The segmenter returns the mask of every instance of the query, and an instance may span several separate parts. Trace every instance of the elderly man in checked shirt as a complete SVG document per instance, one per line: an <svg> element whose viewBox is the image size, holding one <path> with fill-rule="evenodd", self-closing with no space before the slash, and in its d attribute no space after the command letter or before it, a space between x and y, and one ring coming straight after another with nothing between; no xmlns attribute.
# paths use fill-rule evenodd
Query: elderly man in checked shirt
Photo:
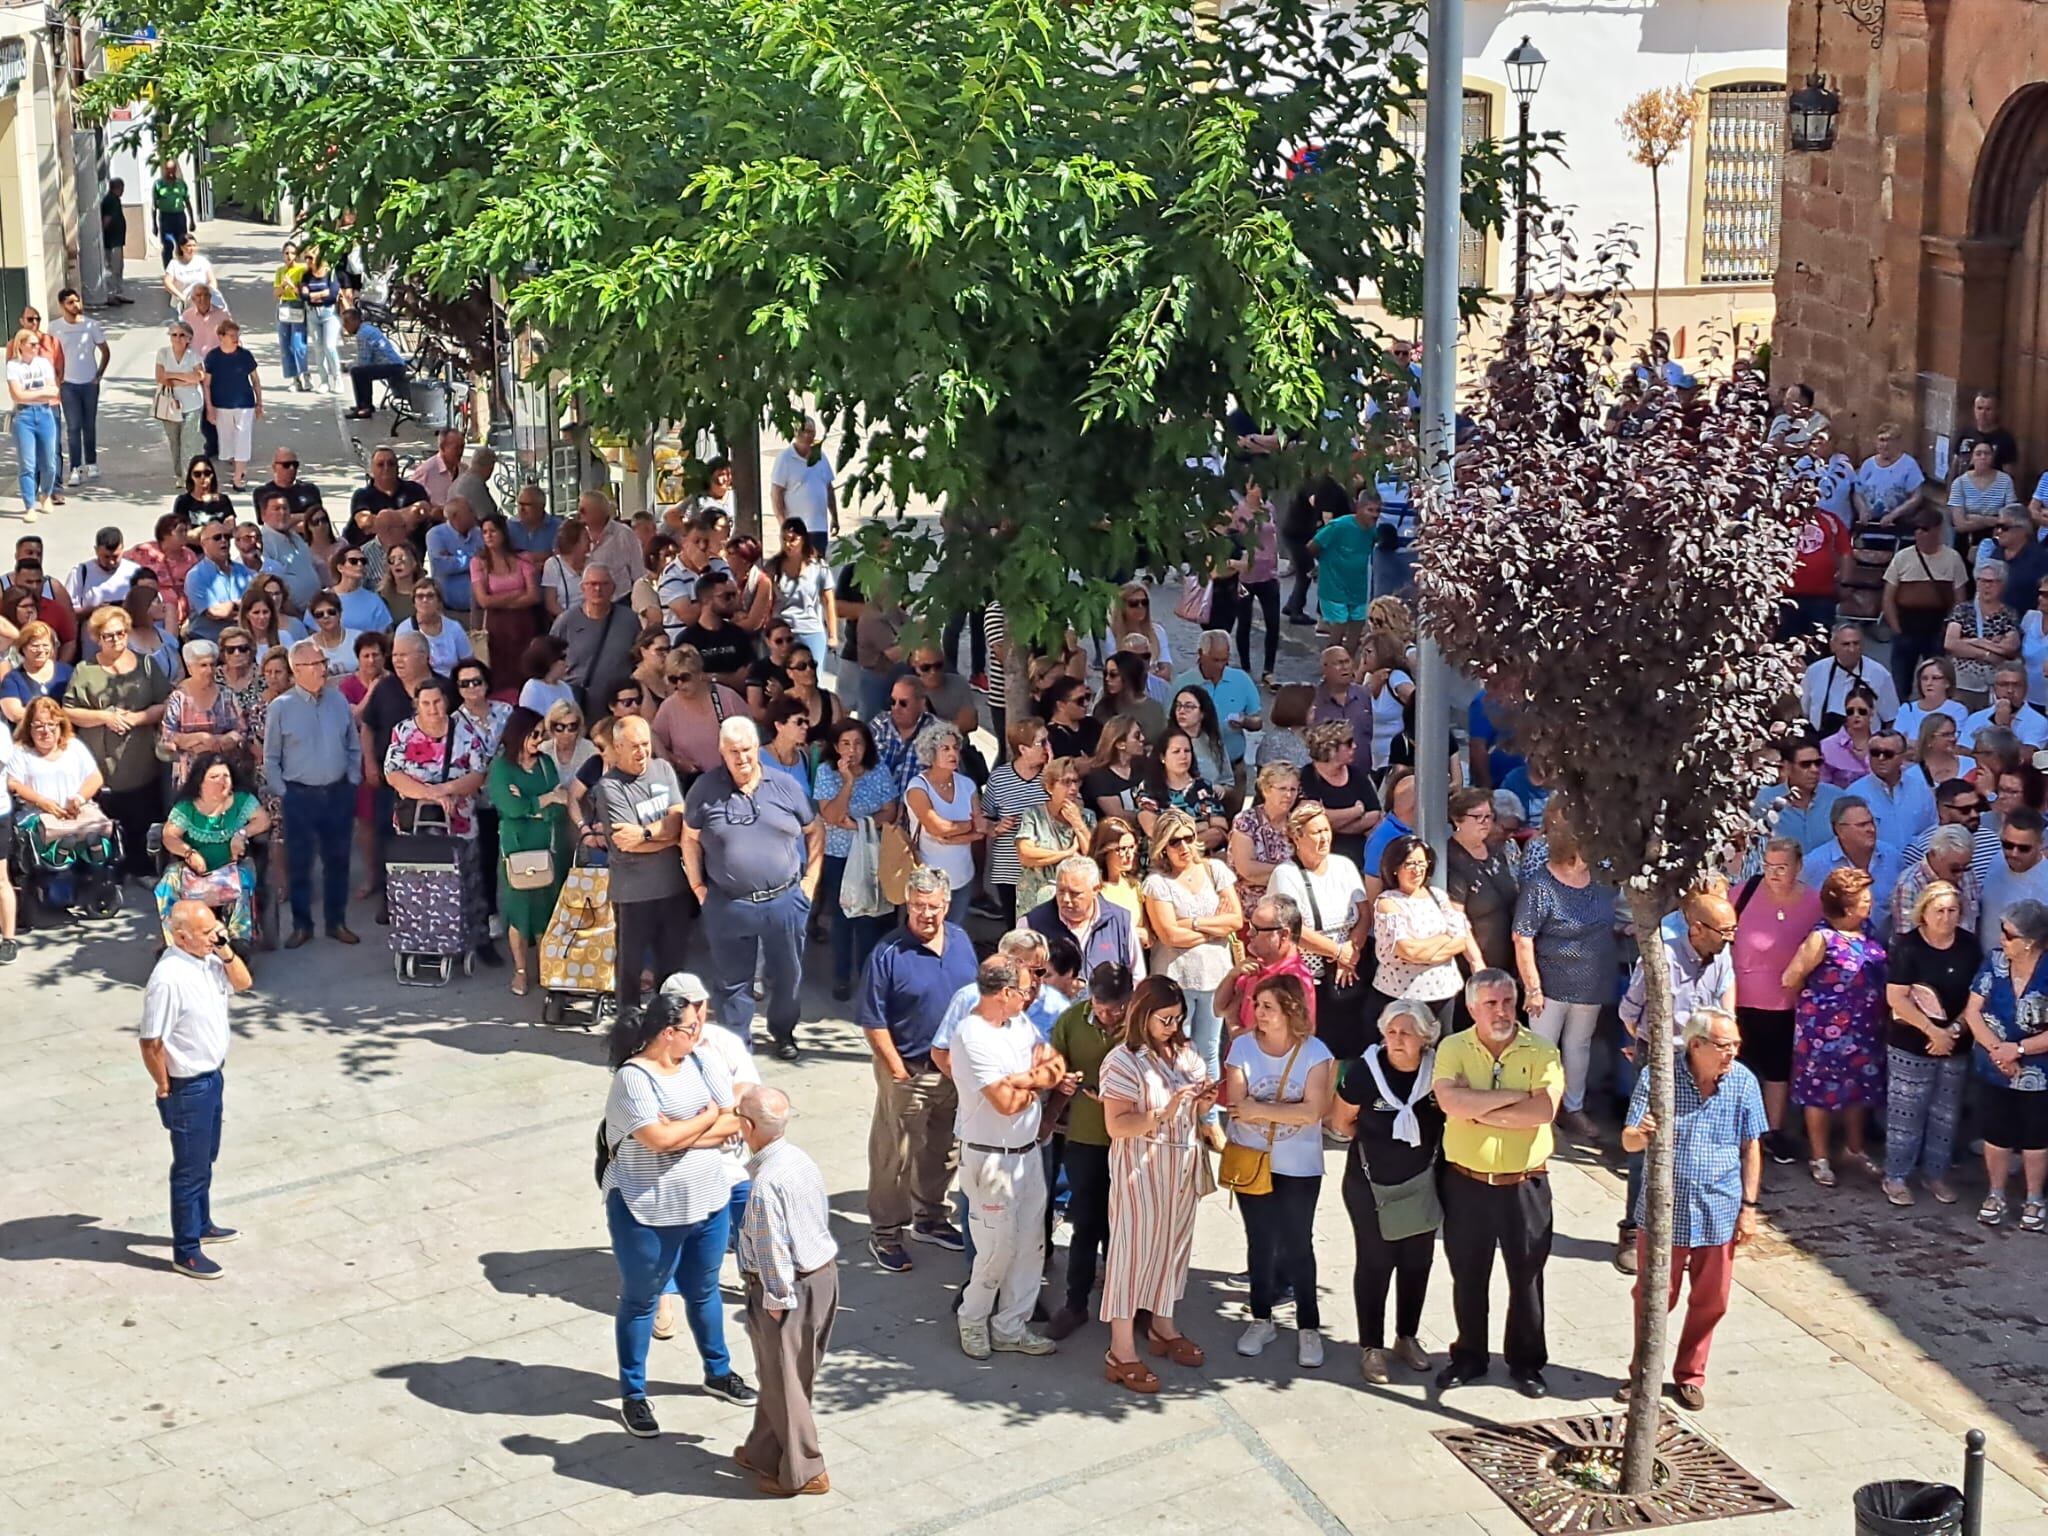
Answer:
<svg viewBox="0 0 2048 1536"><path fill-rule="evenodd" d="M734 1451L735 1463L756 1475L760 1492L784 1497L825 1494L830 1488L810 1402L818 1364L826 1349L838 1302L837 1245L829 1230L830 1213L824 1181L813 1159L783 1139L791 1109L786 1095L773 1087L751 1086L742 1093L735 1108L750 1152L751 1191L737 1241L739 1264L745 1280L747 1325L760 1380L756 1414L748 1440Z"/></svg>

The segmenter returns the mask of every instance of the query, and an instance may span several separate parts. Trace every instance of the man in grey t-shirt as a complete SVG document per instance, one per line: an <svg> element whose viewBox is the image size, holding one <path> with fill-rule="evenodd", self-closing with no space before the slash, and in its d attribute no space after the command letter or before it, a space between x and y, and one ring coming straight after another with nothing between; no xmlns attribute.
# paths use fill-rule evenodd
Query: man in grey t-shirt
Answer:
<svg viewBox="0 0 2048 1536"><path fill-rule="evenodd" d="M615 996L620 1010L639 1006L642 961L651 945L655 956L655 987L683 968L684 931L678 898L684 889L683 868L676 851L683 823L684 799L672 766L654 757L651 732L646 720L630 715L614 728L612 762L592 790L598 822L605 828L609 850L609 888L616 921Z"/></svg>
<svg viewBox="0 0 2048 1536"><path fill-rule="evenodd" d="M623 604L615 603L615 583L608 568L588 563L581 577L581 605L560 615L550 632L567 645L568 680L577 690L587 714L602 713L598 706L608 686L632 674L632 650L639 628L637 617Z"/></svg>
<svg viewBox="0 0 2048 1536"><path fill-rule="evenodd" d="M793 1060L806 927L822 866L823 826L804 794L788 776L762 771L758 730L749 716L732 716L719 731L721 765L701 775L689 791L682 835L682 862L692 889L704 906L704 924L712 958L712 989L718 1021L745 1041L751 1040L752 986L758 953L765 985L767 1023L778 1059Z"/></svg>

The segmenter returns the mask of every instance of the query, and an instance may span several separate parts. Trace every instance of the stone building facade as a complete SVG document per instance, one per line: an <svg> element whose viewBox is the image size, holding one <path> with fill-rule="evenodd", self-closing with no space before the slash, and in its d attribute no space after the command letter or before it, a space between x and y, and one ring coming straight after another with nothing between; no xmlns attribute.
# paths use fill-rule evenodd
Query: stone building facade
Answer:
<svg viewBox="0 0 2048 1536"><path fill-rule="evenodd" d="M1993 389L2022 450L2016 481L2023 496L2048 464L2048 8L2026 0L1791 0L1787 73L1795 84L1816 66L1816 7L1820 11L1818 66L1842 97L1837 143L1830 152L1787 154L1772 370L1774 382L1808 381L1838 426L1839 446L1860 457L1881 421L1899 421L1917 440L1924 468L1936 469L1938 443L1968 426L1974 393Z"/></svg>

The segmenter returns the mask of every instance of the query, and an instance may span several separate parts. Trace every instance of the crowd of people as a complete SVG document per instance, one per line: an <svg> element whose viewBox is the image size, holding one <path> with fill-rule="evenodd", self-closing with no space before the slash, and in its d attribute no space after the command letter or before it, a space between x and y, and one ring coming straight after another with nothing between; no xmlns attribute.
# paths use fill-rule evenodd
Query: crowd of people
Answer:
<svg viewBox="0 0 2048 1536"><path fill-rule="evenodd" d="M2004 507L1985 524L2005 558L1957 555L1923 507L1868 504L1900 531L1881 600L1896 636L1890 671L1864 656L1862 622L1832 627L1747 848L1652 935L1633 933L1613 878L1579 848L1569 805L1521 761L1512 713L1481 695L1456 733L1445 869L1416 830L1414 624L1399 560L1413 517L1401 486L1312 484L1279 506L1259 487L1260 434L1238 434L1244 482L1229 560L1191 578L1181 611L1203 627L1180 665L1145 583L1123 585L1099 625L1040 649L1018 644L996 603L935 635L831 561L837 511L811 423L773 475L772 547L734 528L727 466L693 499L624 521L599 491L558 521L536 486L497 508L490 455L451 432L409 473L383 448L338 520L284 447L246 507L202 454L142 545L110 527L67 574L27 535L0 601L11 825L34 866L119 862L154 885L170 961L231 991L256 930L260 881L284 882L287 948L313 940L316 866L326 936L351 946L350 890L386 922L391 844L436 825L457 843L463 947L525 994L567 870L602 864L617 936L604 1202L620 1273L618 1364L627 1427L651 1435L646 1353L681 1308L715 1395L754 1402L723 1346L717 1264L735 1230L775 1376L740 1462L787 1495L828 1487L806 1398L832 1318L832 1243L815 1171L781 1159L800 1197L755 1237L760 1168L788 1113L752 1068L757 1003L776 1058L800 1057L808 965L851 1010L872 1051L868 1253L885 1274L913 1271L913 1245L964 1255L956 1331L966 1355L1044 1354L1099 1321L1106 1379L1138 1394L1207 1359L1181 1314L1199 1202L1227 1188L1243 1221L1248 1312L1235 1351L1259 1356L1290 1318L1301 1369L1327 1361L1312 1224L1331 1154L1353 1233L1358 1370L1372 1383L1432 1367L1419 1323L1440 1240L1457 1321L1440 1388L1488 1373L1492 1267L1506 1270L1505 1368L1525 1395L1545 1395L1549 1163L1561 1139L1596 1141L1611 1107L1632 1172L1613 1262L1639 1268L1644 1150L1675 1137L1680 1196L1671 1303L1690 1290L1670 1391L1697 1407L1736 1249L1755 1229L1765 1161L1870 1177L1893 1204L1957 1198L1948 1176L1966 1111L1984 1132L1985 1223L2004 1222L2016 1162L2024 1230L2048 1227L2048 1065L2023 1061L2048 1028L2048 865L2043 859L2048 642L2010 611L2042 546ZM1644 943L1662 946L1676 994L1679 1107L1669 1127L1651 1116L1638 1046ZM181 1269L205 1273L204 1134L173 1131ZM1825 430L1793 390L1780 446L1830 475ZM1276 678L1281 621L1327 639L1310 683ZM1793 582L1794 622L1834 617ZM1294 601L1279 604L1282 544L1294 562ZM1049 1239L1062 1210L1072 1237L1061 1269ZM1876 460L1902 486L1894 432ZM0 959L16 954L10 893Z"/></svg>

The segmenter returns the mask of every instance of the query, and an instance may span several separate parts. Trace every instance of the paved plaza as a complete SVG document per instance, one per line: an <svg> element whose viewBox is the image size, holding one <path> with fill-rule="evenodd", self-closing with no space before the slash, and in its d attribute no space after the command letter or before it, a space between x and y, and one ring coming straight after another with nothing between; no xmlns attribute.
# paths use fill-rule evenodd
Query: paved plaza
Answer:
<svg viewBox="0 0 2048 1536"><path fill-rule="evenodd" d="M761 1497L729 1461L749 1413L703 1396L689 1336L655 1345L649 1375L662 1438L634 1441L618 1421L610 1313L617 1284L590 1162L607 1080L596 1036L538 1028L539 998L513 999L489 971L438 990L399 987L367 910L353 921L366 944L257 955L255 992L237 1001L215 1209L244 1239L218 1252L228 1277L197 1286L168 1269L167 1152L134 1041L155 926L141 917L25 939L21 963L0 974L0 1050L13 1065L0 1182L0 1529L32 1536L377 1530L419 1536L657 1531L903 1533L1117 1530L1502 1536L1525 1529L1431 1437L1439 1429L1608 1408L1629 1350L1628 1282L1608 1263L1621 1182L1600 1152L1580 1147L1554 1164L1558 1231L1548 1282L1553 1397L1540 1413L1496 1378L1440 1399L1420 1376L1373 1388L1359 1380L1350 1294L1351 1244L1332 1157L1316 1228L1331 1352L1322 1372L1297 1372L1289 1335L1255 1362L1236 1357L1244 1247L1236 1213L1213 1197L1201 1216L1183 1325L1211 1354L1206 1370L1164 1369L1160 1396L1141 1400L1102 1380L1103 1327L1084 1328L1048 1359L962 1357L948 1310L963 1261L919 1246L910 1275L880 1273L865 1252L865 1144L872 1087L864 1042L818 979L807 989L802 1061L762 1065L798 1109L792 1135L825 1169L842 1242L844 1304L819 1389L831 1494L788 1502ZM1737 1298L1715 1342L1707 1408L1691 1420L1794 1506L1729 1528L1745 1536L1846 1532L1852 1489L1880 1476L1958 1479L1964 1428L1992 1433L1986 1536L2048 1532L2048 1245L1971 1221L1978 1175L1965 1171L1965 1205L1894 1210L1864 1180L1817 1192L1800 1168L1766 1169L1766 1238L1737 1262ZM53 570L69 567L107 521L139 541L168 500L169 472L143 383L156 307L113 312L119 330L103 428L109 479L42 522ZM330 402L273 390L256 463L290 440L338 510L350 480ZM237 311L264 314L270 231L213 226ZM1423 1335L1439 1356L1450 1332L1448 1274L1438 1263ZM727 1327L739 1370L753 1376L736 1304ZM270 366L275 343L252 317L250 338Z"/></svg>

